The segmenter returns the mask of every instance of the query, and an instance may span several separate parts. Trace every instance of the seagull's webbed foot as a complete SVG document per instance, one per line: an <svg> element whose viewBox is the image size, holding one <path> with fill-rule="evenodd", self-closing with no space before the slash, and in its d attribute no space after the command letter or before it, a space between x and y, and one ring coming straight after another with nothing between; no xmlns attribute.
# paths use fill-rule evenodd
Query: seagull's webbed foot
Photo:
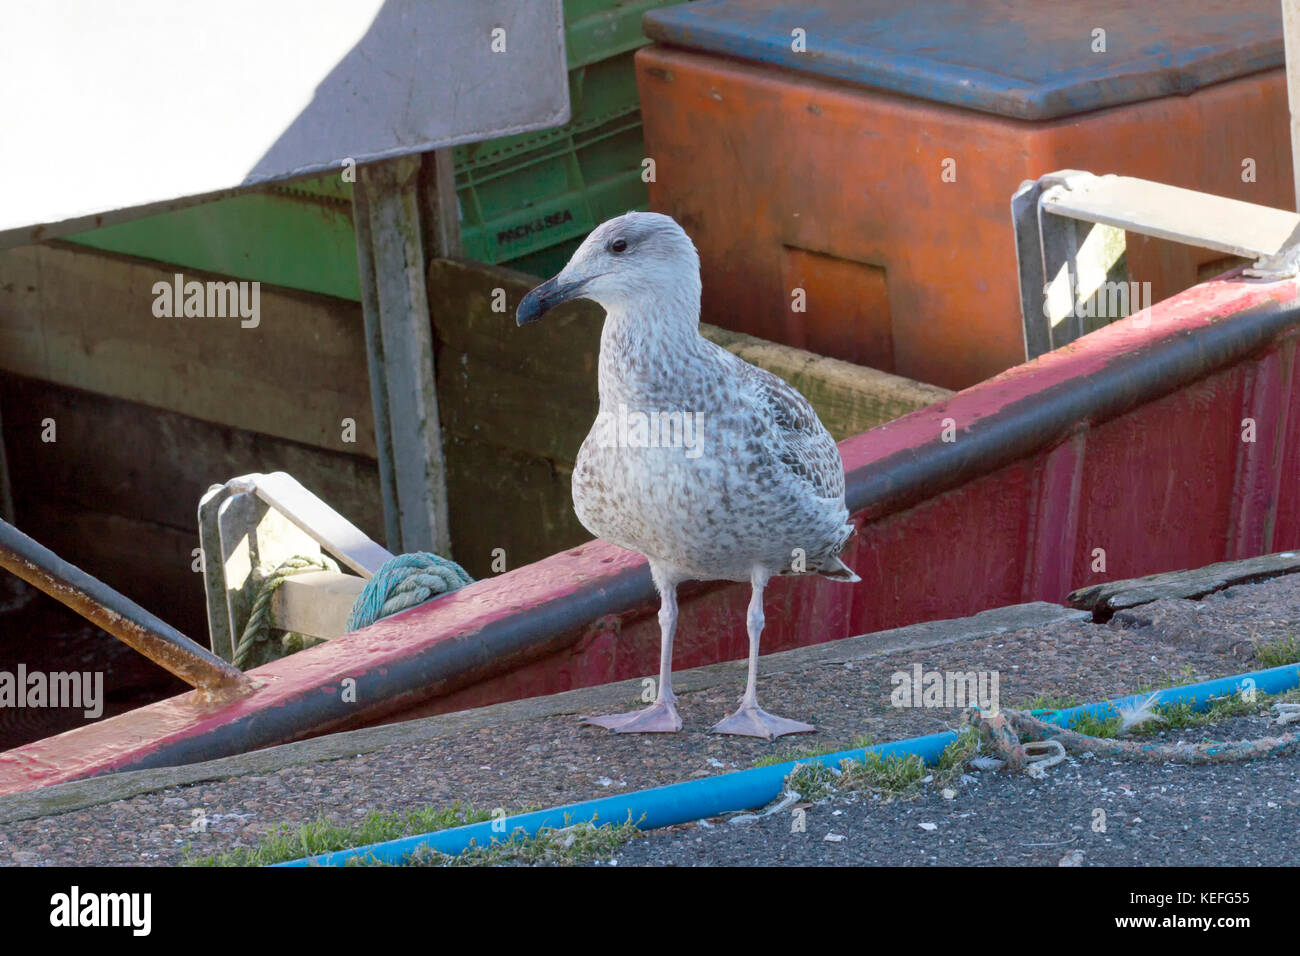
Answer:
<svg viewBox="0 0 1300 956"><path fill-rule="evenodd" d="M583 723L604 727L616 733L673 733L681 730L682 723L672 699L661 698L650 706L639 711L623 714L584 718Z"/></svg>
<svg viewBox="0 0 1300 956"><path fill-rule="evenodd" d="M718 723L710 731L714 733L760 737L771 740L785 735L814 732L816 728L808 724L775 716L765 711L755 703L743 703L736 712Z"/></svg>

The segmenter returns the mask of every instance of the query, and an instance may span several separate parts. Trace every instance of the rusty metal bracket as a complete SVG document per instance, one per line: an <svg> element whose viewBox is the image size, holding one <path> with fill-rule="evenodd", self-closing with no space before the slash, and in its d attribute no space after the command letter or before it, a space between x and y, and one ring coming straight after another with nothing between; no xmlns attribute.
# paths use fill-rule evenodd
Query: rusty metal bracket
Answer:
<svg viewBox="0 0 1300 956"><path fill-rule="evenodd" d="M194 687L208 692L252 687L249 679L238 670L126 597L79 568L67 562L7 522L0 520L0 565L70 608Z"/></svg>

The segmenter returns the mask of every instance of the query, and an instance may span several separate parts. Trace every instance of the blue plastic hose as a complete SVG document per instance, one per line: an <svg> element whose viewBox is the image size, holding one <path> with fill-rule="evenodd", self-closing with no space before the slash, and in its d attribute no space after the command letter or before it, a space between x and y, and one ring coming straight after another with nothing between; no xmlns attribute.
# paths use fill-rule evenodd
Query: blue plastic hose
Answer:
<svg viewBox="0 0 1300 956"><path fill-rule="evenodd" d="M429 849L455 856L473 845L485 846L521 831L532 837L542 827L558 828L582 822L621 823L630 820L642 829L653 829L765 806L781 796L784 781L797 764L817 763L835 769L845 759L863 761L869 752L883 757L918 755L928 764L936 761L945 748L958 737L953 731L810 758L597 799L505 818L504 832L492 820L277 864L281 866L340 866L357 856L395 864L415 851ZM1213 698L1234 694L1252 685L1257 692L1275 694L1300 686L1300 664L1287 665L1158 691L1157 704L1189 704L1203 710ZM1068 728L1085 715L1105 719L1117 713L1120 706L1133 706L1151 696L1145 693L1056 711L1046 720Z"/></svg>

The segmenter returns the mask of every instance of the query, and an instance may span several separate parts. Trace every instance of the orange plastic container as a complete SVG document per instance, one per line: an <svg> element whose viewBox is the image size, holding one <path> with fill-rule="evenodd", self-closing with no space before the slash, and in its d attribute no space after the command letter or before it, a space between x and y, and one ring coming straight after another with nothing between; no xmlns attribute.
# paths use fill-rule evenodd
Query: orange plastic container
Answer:
<svg viewBox="0 0 1300 956"><path fill-rule="evenodd" d="M939 0L819 2L814 11L769 0L707 0L648 14L645 31L660 42L637 53L637 71L648 157L655 161L650 206L677 218L696 241L702 258L705 321L951 388L964 388L1025 360L1009 199L1021 182L1064 167L1142 177L1271 206L1294 208L1285 81L1283 56L1276 0L1246 0L1228 5L1207 0L1154 0L1137 11L1105 2L996 3L1006 18L979 18L984 1L964 5L970 19L925 31ZM1223 263L1217 253L1129 236L1128 263L1132 279L1151 283L1152 302L1186 288ZM1089 60L1089 26L1094 20L1110 27L1112 61ZM887 7L895 18L870 44L861 39ZM800 23L807 34L803 56L788 49Z"/></svg>

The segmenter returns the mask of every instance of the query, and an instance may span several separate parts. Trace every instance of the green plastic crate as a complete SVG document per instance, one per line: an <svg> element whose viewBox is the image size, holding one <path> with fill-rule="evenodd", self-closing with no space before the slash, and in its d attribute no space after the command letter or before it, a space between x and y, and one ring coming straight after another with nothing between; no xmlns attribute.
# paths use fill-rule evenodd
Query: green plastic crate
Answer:
<svg viewBox="0 0 1300 956"><path fill-rule="evenodd" d="M538 262L536 255L541 251L583 237L606 218L636 208L644 208L647 202L646 186L641 179L643 148L639 112L589 130L570 131L563 139L491 166L467 170L458 175L458 193L461 199L462 239L465 257L495 263ZM528 182L532 198L524 198L519 184Z"/></svg>
<svg viewBox="0 0 1300 956"><path fill-rule="evenodd" d="M557 272L591 229L608 217L648 207L648 191L641 177L644 148L633 60L635 50L648 42L641 32L641 16L648 10L670 5L680 0L632 0L612 4L607 0L568 0L564 3L572 120L562 127L493 140L458 148L455 154L464 253L469 259L504 264L539 275Z"/></svg>
<svg viewBox="0 0 1300 956"><path fill-rule="evenodd" d="M516 153L525 152L561 139L571 130L588 129L638 110L639 105L632 59L636 49L648 42L640 30L641 17L646 11L672 4L678 0L635 0L612 4L607 0L569 0L565 4L567 61L569 70L570 122L566 126L520 134L456 147L453 154L458 170L475 165L494 164Z"/></svg>
<svg viewBox="0 0 1300 956"><path fill-rule="evenodd" d="M462 146L453 150L465 257L510 266L539 275L557 272L587 233L603 219L648 206L648 192L640 177L644 150L633 62L634 50L648 42L639 28L643 13L681 0L564 0L572 120L564 126ZM351 212L351 187L333 173L68 237L71 242L223 275L360 300Z"/></svg>

